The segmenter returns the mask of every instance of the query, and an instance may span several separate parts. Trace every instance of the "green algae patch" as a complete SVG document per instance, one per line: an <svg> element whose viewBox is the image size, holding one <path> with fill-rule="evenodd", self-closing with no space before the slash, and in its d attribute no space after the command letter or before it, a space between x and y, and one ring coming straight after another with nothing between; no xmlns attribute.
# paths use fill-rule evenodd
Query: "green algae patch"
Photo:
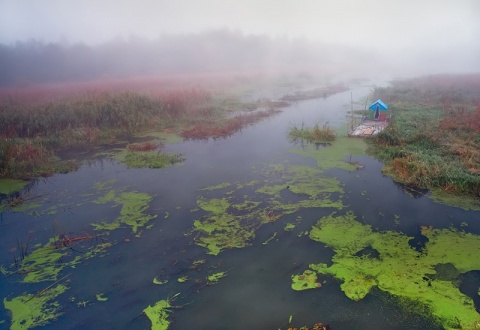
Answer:
<svg viewBox="0 0 480 330"><path fill-rule="evenodd" d="M22 282L33 283L44 281L53 281L57 279L59 273L66 267L75 265L77 261L63 262L63 259L68 255L69 250L65 248L57 248L55 245L56 239L52 238L48 243L34 250L22 260L18 272L26 274Z"/></svg>
<svg viewBox="0 0 480 330"><path fill-rule="evenodd" d="M248 247L254 239L256 230L264 224L276 221L285 215L294 213L304 208L332 208L341 210L344 206L340 198L343 193L343 189L336 178L328 178L323 176L323 171L317 167L272 165L265 171L273 180L252 181L248 184L236 184L235 189L219 198L219 192L214 189L202 188L203 194L211 194L212 199L205 196L199 197L197 201L198 209L192 210L204 213L194 221L192 232L196 232L195 243L207 249L209 254L216 255L227 249Z"/></svg>
<svg viewBox="0 0 480 330"><path fill-rule="evenodd" d="M217 185L206 187L199 190L214 190L226 188L232 185L232 184L228 182L224 182Z"/></svg>
<svg viewBox="0 0 480 330"><path fill-rule="evenodd" d="M342 194L343 190L339 181L335 178L321 176L322 172L318 168L306 166L290 166L288 169L290 176L295 180L290 180L288 189L297 194L305 194L312 198L316 198L326 193L338 193Z"/></svg>
<svg viewBox="0 0 480 330"><path fill-rule="evenodd" d="M246 226L242 226L242 217L232 215L227 213L221 214L213 214L200 220L194 220L194 230L200 234L196 236L196 244L205 248L209 251L206 253L213 255L217 255L225 249L248 247L250 241L254 238L254 233L259 224L254 223L249 225L245 223Z"/></svg>
<svg viewBox="0 0 480 330"><path fill-rule="evenodd" d="M189 277L187 276L182 276L180 277L176 280L180 283L184 283L188 281L189 279Z"/></svg>
<svg viewBox="0 0 480 330"><path fill-rule="evenodd" d="M459 195L449 192L447 192L441 189L432 189L429 198L437 203L460 208L466 210L472 210L476 211L480 210L480 200L474 196L464 195Z"/></svg>
<svg viewBox="0 0 480 330"><path fill-rule="evenodd" d="M354 139L346 137L339 138L328 146L318 149L313 145L307 145L302 149L291 149L290 152L306 157L310 157L316 160L318 167L325 170L327 169L336 168L352 171L357 169L356 165L345 161L351 156L365 155L367 146L363 139Z"/></svg>
<svg viewBox="0 0 480 330"><path fill-rule="evenodd" d="M292 284L291 286L293 290L299 291L309 289L313 289L320 288L321 284L317 281L317 274L315 271L309 270L305 270L303 274L293 275L292 278Z"/></svg>
<svg viewBox="0 0 480 330"><path fill-rule="evenodd" d="M232 208L237 210L240 211L252 211L256 209L260 206L261 202L248 200L246 200L242 203L233 204L232 207Z"/></svg>
<svg viewBox="0 0 480 330"><path fill-rule="evenodd" d="M165 279L166 280L162 280L157 277L156 276L153 280L153 283L158 285L162 285L167 283L169 281Z"/></svg>
<svg viewBox="0 0 480 330"><path fill-rule="evenodd" d="M283 173L284 183L280 184L270 185L266 184L255 191L258 193L270 195L277 199L281 199L281 194L289 192L301 196L308 197L313 200L318 199L323 199L333 193L343 194L344 191L339 182L336 178L326 177L322 176L323 172L320 168L305 166L293 165L288 167Z"/></svg>
<svg viewBox="0 0 480 330"><path fill-rule="evenodd" d="M216 198L208 200L206 199L201 199L197 200L197 203L200 208L208 212L211 212L216 214L220 214L226 211L230 205L228 201L225 198L221 199L214 199Z"/></svg>
<svg viewBox="0 0 480 330"><path fill-rule="evenodd" d="M98 294L96 294L96 297L97 301L103 302L108 300L107 296L106 298L105 295L102 293Z"/></svg>
<svg viewBox="0 0 480 330"><path fill-rule="evenodd" d="M287 223L284 228L285 231L291 231L297 226L293 223Z"/></svg>
<svg viewBox="0 0 480 330"><path fill-rule="evenodd" d="M155 150L147 151L133 151L125 150L115 155L115 158L125 165L129 168L157 168L155 169L163 168L174 165L174 164L183 162L186 159L180 154L165 154Z"/></svg>
<svg viewBox="0 0 480 330"><path fill-rule="evenodd" d="M331 215L323 218L309 231L311 239L325 244L334 250L335 254L332 259L332 265L320 264L311 264L310 268L320 274L331 274L342 282L341 287L347 297L356 301L363 299L374 286L402 300L407 300L422 304L428 312L446 328L473 328L480 320L480 315L477 313L472 299L462 294L454 280L455 276L445 276L445 269L456 269L460 273L476 270L480 270L480 262L477 257L480 252L480 236L451 229L434 229L430 227L422 227L422 234L429 239L421 253L409 245L410 237L394 231L374 232L370 226L359 223L353 213L349 212L344 215ZM376 254L361 253L366 250L374 250Z"/></svg>
<svg viewBox="0 0 480 330"><path fill-rule="evenodd" d="M152 330L167 330L171 322L168 320L169 314L171 311L172 307L169 300L161 300L154 304L156 305L150 306L150 305L146 308L143 311L150 320L152 324L151 327Z"/></svg>
<svg viewBox="0 0 480 330"><path fill-rule="evenodd" d="M4 194L7 195L13 193L18 192L25 188L29 183L30 182L22 180L5 178L0 178L0 194Z"/></svg>
<svg viewBox="0 0 480 330"><path fill-rule="evenodd" d="M227 272L220 272L213 274L207 277L208 284L211 285L216 283L222 278L226 276L227 276Z"/></svg>
<svg viewBox="0 0 480 330"><path fill-rule="evenodd" d="M157 217L157 215L150 215L145 213L153 197L145 193L134 192L116 192L112 189L107 192L104 196L100 197L92 202L99 204L114 203L113 207L121 206L120 215L117 219L112 222L95 223L91 225L97 230L114 230L121 227L123 224L131 227L133 233L137 233L138 229L145 226L148 222Z"/></svg>
<svg viewBox="0 0 480 330"><path fill-rule="evenodd" d="M11 329L29 329L46 325L46 324L62 315L60 311L60 304L55 301L51 301L69 289L65 286L60 284L45 291L40 295L28 294L16 297L10 300L4 299L4 307L10 311L12 316L12 320Z"/></svg>
<svg viewBox="0 0 480 330"><path fill-rule="evenodd" d="M276 238L277 234L277 232L274 232L271 237L270 237L261 244L266 245L268 244Z"/></svg>
<svg viewBox="0 0 480 330"><path fill-rule="evenodd" d="M206 263L206 259L201 259L193 261L191 267L190 265L189 269L198 269L200 266L205 264Z"/></svg>
<svg viewBox="0 0 480 330"><path fill-rule="evenodd" d="M103 190L111 188L116 181L118 181L115 179L111 179L113 180L104 181L100 181L95 183L93 187L94 187L94 189L98 191L98 192Z"/></svg>
<svg viewBox="0 0 480 330"><path fill-rule="evenodd" d="M49 240L45 245L37 247L28 254L23 259L18 265L17 272L25 275L22 281L26 283L35 283L45 281L53 281L57 280L59 274L67 267L73 268L84 260L101 255L112 245L109 243L105 243L89 246L87 251L80 255L72 256L75 253L68 246L62 245L61 241L56 237Z"/></svg>

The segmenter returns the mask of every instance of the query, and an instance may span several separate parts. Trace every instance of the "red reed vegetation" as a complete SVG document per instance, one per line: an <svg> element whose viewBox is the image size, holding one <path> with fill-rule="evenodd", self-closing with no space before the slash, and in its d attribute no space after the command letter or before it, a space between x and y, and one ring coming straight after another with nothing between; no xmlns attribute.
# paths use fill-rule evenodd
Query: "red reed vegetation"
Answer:
<svg viewBox="0 0 480 330"><path fill-rule="evenodd" d="M186 139L197 139L220 138L224 138L230 136L239 131L243 128L262 119L273 115L279 111L275 109L271 108L267 110L262 110L236 116L223 122L204 121L198 121L188 128L180 133L181 136Z"/></svg>
<svg viewBox="0 0 480 330"><path fill-rule="evenodd" d="M155 150L158 148L158 144L154 141L146 141L144 142L135 143L129 144L127 146L127 150L132 151L148 151Z"/></svg>
<svg viewBox="0 0 480 330"><path fill-rule="evenodd" d="M466 131L474 134L480 132L480 102L477 106L475 111L468 110L465 106L461 106L456 108L450 108L447 112L445 118L443 118L439 125L439 130L451 130Z"/></svg>

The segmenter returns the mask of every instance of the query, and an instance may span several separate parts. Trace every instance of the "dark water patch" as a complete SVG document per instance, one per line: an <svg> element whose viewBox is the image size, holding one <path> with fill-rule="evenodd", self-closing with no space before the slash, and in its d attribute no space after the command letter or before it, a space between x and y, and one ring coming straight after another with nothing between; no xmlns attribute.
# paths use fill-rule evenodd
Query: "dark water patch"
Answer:
<svg viewBox="0 0 480 330"><path fill-rule="evenodd" d="M459 275L460 282L459 289L463 294L469 297L474 301L475 307L478 313L480 313L480 271L476 270L474 271L470 271Z"/></svg>
<svg viewBox="0 0 480 330"><path fill-rule="evenodd" d="M380 253L375 249L371 246L368 246L359 251L355 254L353 254L357 257L365 257L370 258L377 259L380 257Z"/></svg>
<svg viewBox="0 0 480 330"><path fill-rule="evenodd" d="M429 240L428 237L425 236L421 234L420 230L418 230L418 231L408 242L409 245L414 249L419 252L423 252L425 246Z"/></svg>
<svg viewBox="0 0 480 330"><path fill-rule="evenodd" d="M404 192L416 199L424 197L429 193L429 190L416 187L408 186L398 182L394 181L392 181L394 184L399 190Z"/></svg>
<svg viewBox="0 0 480 330"><path fill-rule="evenodd" d="M444 281L453 281L457 279L460 274L456 267L451 263L447 263L443 264L438 264L434 266L434 271L435 269L436 273L431 275L432 278Z"/></svg>

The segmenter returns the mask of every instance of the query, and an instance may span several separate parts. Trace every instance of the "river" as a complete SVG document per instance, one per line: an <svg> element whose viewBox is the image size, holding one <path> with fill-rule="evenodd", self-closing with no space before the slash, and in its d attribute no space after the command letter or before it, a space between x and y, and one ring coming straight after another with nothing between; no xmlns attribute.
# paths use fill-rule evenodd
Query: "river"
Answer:
<svg viewBox="0 0 480 330"><path fill-rule="evenodd" d="M38 180L28 187L29 200L23 209L3 211L0 216L0 263L10 271L12 262L21 259L22 250L27 253L49 245L48 239L60 234L83 239L68 244L63 257L52 264L60 271L46 280L25 282L26 274L10 274L0 277L1 297L9 301L26 293L34 301L43 296L42 291L57 280L67 288L48 302L58 302L56 318L49 319L45 329L149 329L152 325L143 310L161 300L171 298L170 329L284 329L322 323L330 325L331 329L442 329L441 325L405 306L392 294L375 286L361 300L353 301L341 289L342 281L333 275L317 273L321 288L300 291L292 290L292 276L301 274L312 264L324 263L331 266L335 251L330 244L312 240L307 233L322 217L352 213L363 226L371 226L373 232L394 231L413 238L410 243L413 250L421 251L427 240L420 234L422 226L440 229L450 228L480 235L479 213L435 203L428 198L428 193L411 191L381 173L382 163L366 155L364 141L341 138L342 150L337 154L323 153L333 146L311 147L289 141L288 128L293 124L310 126L327 122L345 136L351 95L359 99L367 96L372 86L357 86L351 90L320 99L297 102L277 115L245 128L229 138L204 141L185 141L166 145L165 152L182 153L186 159L182 164L163 169L128 169L114 160L98 157L83 164L78 171ZM211 236L200 230L200 223L209 223L217 214L201 203L212 200L248 205L230 212L250 230L248 239L221 246L217 254L205 244ZM313 199L293 191L297 184L291 170L297 167L314 168L312 181L320 177L334 180L336 184L313 198L323 198L323 204L288 210L281 205ZM479 305L479 273L474 271L462 276L460 288ZM0 328L9 328L12 321L10 311L2 307L0 311ZM360 171L344 168L350 160L364 165ZM266 188L285 185L280 193L265 193ZM216 282L205 279L218 272L226 275ZM243 235L239 228L227 235ZM105 225L119 220L116 229ZM259 221L261 215L273 221ZM308 187L308 182L302 181L300 187ZM127 219L139 220L134 226ZM250 219L249 210L256 212ZM135 198L138 204L128 204Z"/></svg>

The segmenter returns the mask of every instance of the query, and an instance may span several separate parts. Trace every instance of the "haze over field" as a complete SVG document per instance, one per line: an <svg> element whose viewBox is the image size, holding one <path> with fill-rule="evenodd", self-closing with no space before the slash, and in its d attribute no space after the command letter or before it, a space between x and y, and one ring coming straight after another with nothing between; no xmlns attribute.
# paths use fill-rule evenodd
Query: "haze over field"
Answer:
<svg viewBox="0 0 480 330"><path fill-rule="evenodd" d="M239 1L223 0L164 0L139 2L104 0L65 1L61 0L29 1L23 0L0 0L0 84L4 86L30 83L120 78L136 76L242 71L280 71L345 75L382 76L445 73L467 73L480 71L480 2L476 0L458 0L389 1L373 0L360 1L288 0Z"/></svg>

